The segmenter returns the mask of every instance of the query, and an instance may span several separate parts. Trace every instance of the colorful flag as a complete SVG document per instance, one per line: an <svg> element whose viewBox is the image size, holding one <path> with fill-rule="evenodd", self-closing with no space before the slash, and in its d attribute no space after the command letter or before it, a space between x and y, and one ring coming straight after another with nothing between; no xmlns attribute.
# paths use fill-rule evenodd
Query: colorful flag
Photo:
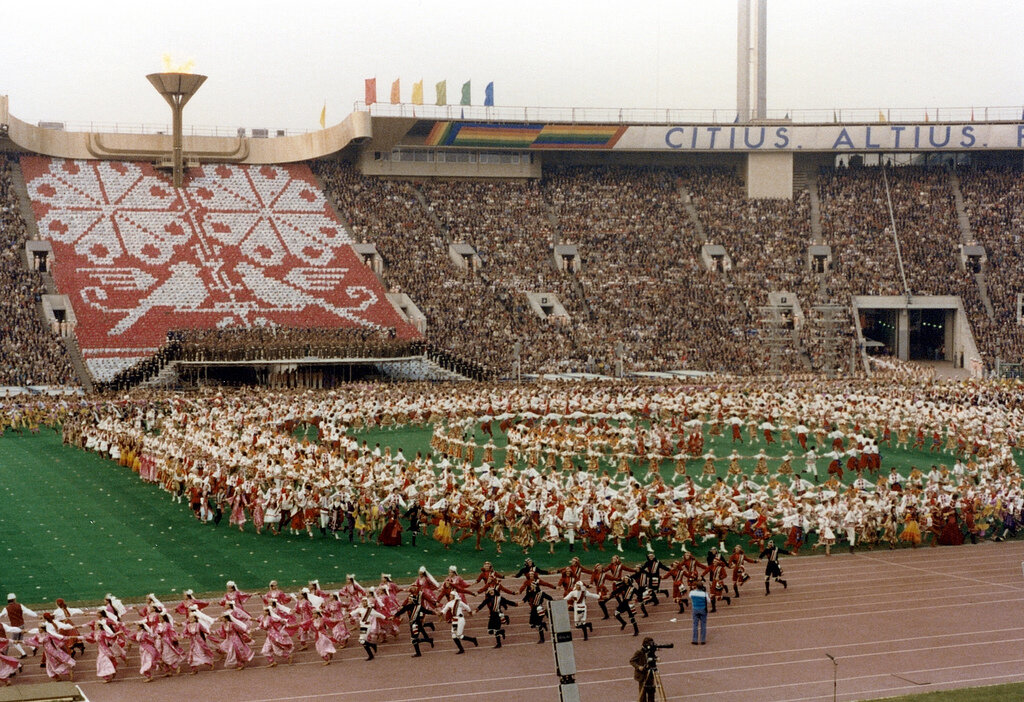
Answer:
<svg viewBox="0 0 1024 702"><path fill-rule="evenodd" d="M420 81L413 84L411 100L412 104L417 105L423 105L423 80Z"/></svg>
<svg viewBox="0 0 1024 702"><path fill-rule="evenodd" d="M392 84L391 89L390 100L391 104L398 104L401 102L400 97L400 79L396 79Z"/></svg>
<svg viewBox="0 0 1024 702"><path fill-rule="evenodd" d="M833 122L836 123L838 122L838 118L837 113L834 109L833 114Z"/></svg>
<svg viewBox="0 0 1024 702"><path fill-rule="evenodd" d="M885 122L886 120L885 114L884 114L882 110L879 110L878 117L878 121L881 122Z"/></svg>
<svg viewBox="0 0 1024 702"><path fill-rule="evenodd" d="M326 101L325 101L319 118L319 122L322 129L325 128L326 118Z"/></svg>
<svg viewBox="0 0 1024 702"><path fill-rule="evenodd" d="M365 80L365 103L368 107L376 102L376 78L370 78Z"/></svg>
<svg viewBox="0 0 1024 702"><path fill-rule="evenodd" d="M974 109L972 106L971 111L971 118L970 118L972 122L975 121L975 116Z"/></svg>
<svg viewBox="0 0 1024 702"><path fill-rule="evenodd" d="M489 107L494 105L494 85L493 81L488 83L485 89L484 105Z"/></svg>
<svg viewBox="0 0 1024 702"><path fill-rule="evenodd" d="M436 105L442 106L447 104L446 89L446 79L436 83Z"/></svg>
<svg viewBox="0 0 1024 702"><path fill-rule="evenodd" d="M471 105L471 81L468 81L463 84L460 105L466 106Z"/></svg>

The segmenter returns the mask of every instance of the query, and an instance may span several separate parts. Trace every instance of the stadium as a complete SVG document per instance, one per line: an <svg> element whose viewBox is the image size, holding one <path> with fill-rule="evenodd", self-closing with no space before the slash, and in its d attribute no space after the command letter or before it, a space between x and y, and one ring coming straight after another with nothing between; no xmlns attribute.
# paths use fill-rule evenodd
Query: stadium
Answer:
<svg viewBox="0 0 1024 702"><path fill-rule="evenodd" d="M170 129L101 131L18 119L18 95L0 95L0 232L3 236L0 455L5 503L0 591L10 594L0 655L0 699L170 699L211 694L223 700L478 699L513 694L556 700L637 698L631 657L643 636L666 644L649 699L862 700L944 689L979 695L936 699L1020 699L1024 677L1009 649L1022 638L1007 610L1021 603L1024 364L1024 113L1020 108L768 111L765 0L739 0L736 109L710 111L509 107L465 98L424 105L422 79L409 102L378 99L376 78L345 120L304 133L258 128L203 135L183 122L207 76L176 68L145 76L171 109ZM707 583L713 605L708 648L689 648L692 586ZM428 605L434 635L399 613L407 603ZM783 549L785 576L760 573L771 543ZM511 603L488 619L487 598L504 591Z"/></svg>

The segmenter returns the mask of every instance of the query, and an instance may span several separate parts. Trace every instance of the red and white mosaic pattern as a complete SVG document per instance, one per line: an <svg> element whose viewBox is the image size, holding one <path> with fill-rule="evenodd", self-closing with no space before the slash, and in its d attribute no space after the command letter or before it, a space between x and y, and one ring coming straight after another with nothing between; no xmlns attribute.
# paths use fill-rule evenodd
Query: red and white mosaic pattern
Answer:
<svg viewBox="0 0 1024 702"><path fill-rule="evenodd" d="M76 334L86 362L96 379L104 379L162 345L169 329L274 324L296 327L380 326L396 328L401 338L416 336L416 331L398 316L373 273L362 264L306 165L268 166L210 165L190 170L187 188L176 190L148 163L60 160L40 156L20 159L41 235L52 242L55 260L53 270L59 292L70 297L78 322Z"/></svg>

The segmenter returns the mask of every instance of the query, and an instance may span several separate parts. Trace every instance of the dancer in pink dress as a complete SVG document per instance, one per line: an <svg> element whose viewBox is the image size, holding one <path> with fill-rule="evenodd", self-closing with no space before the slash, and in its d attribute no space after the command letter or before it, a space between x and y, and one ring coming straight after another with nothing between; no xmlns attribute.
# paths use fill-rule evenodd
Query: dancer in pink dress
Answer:
<svg viewBox="0 0 1024 702"><path fill-rule="evenodd" d="M248 663L252 661L254 654L249 644L253 641L248 634L248 628L246 624L233 617L228 612L221 616L222 625L218 633L222 640L219 647L225 655L224 668L235 668L240 671Z"/></svg>
<svg viewBox="0 0 1024 702"><path fill-rule="evenodd" d="M33 647L37 646L43 648L47 674L51 679L59 681L66 674L69 680L73 681L73 669L76 663L73 657L65 650L67 639L60 631L58 624L51 613L47 612L43 616L43 625L35 638L38 643L29 642Z"/></svg>
<svg viewBox="0 0 1024 702"><path fill-rule="evenodd" d="M315 640L315 634L312 629L314 614L323 603L322 599L310 593L309 588L303 588L298 597L294 610L294 614L297 621L299 650L306 650Z"/></svg>
<svg viewBox="0 0 1024 702"><path fill-rule="evenodd" d="M294 644L289 630L290 624L288 619L278 610L279 606L275 604L264 607L264 614L259 621L259 627L266 632L266 638L260 653L268 659L270 667L277 666L277 659L285 659L289 664L293 663Z"/></svg>
<svg viewBox="0 0 1024 702"><path fill-rule="evenodd" d="M140 659L140 673L144 678L143 682L151 682L153 678L153 673L159 661L159 656L155 644L155 637L144 622L139 622L137 630L131 635L131 639L138 644Z"/></svg>
<svg viewBox="0 0 1024 702"><path fill-rule="evenodd" d="M350 612L360 606L362 598L366 595L366 591L356 580L354 574L348 574L346 580L346 585L341 588L338 592L340 598L346 609Z"/></svg>
<svg viewBox="0 0 1024 702"><path fill-rule="evenodd" d="M155 635L155 646L161 661L161 665L165 670L165 676L179 673L181 664L186 658L184 651L179 647L177 631L169 615L165 612L161 615L158 623L154 631Z"/></svg>
<svg viewBox="0 0 1024 702"><path fill-rule="evenodd" d="M268 605L272 602L276 602L281 605L288 605L295 599L289 594L280 589L276 580L270 581L267 593L263 594L261 597L265 605Z"/></svg>
<svg viewBox="0 0 1024 702"><path fill-rule="evenodd" d="M251 516L257 534L261 534L264 525L265 513L266 509L264 496L258 486L253 486L250 491L248 499L251 509Z"/></svg>
<svg viewBox="0 0 1024 702"><path fill-rule="evenodd" d="M316 611L314 615L311 628L315 636L315 648L318 654L323 660L323 665L329 665L333 656L336 652L335 643L332 637L332 631L334 622L324 617L322 612Z"/></svg>
<svg viewBox="0 0 1024 702"><path fill-rule="evenodd" d="M335 593L326 599L323 608L324 616L334 622L331 635L337 646L342 648L346 646L351 636L349 629L345 621L346 613L340 597L338 593Z"/></svg>
<svg viewBox="0 0 1024 702"><path fill-rule="evenodd" d="M115 677L117 670L117 657L124 657L123 649L119 645L119 631L107 618L104 610L99 610L96 619L90 623L91 631L85 635L84 640L97 645L96 674L107 684Z"/></svg>
<svg viewBox="0 0 1024 702"><path fill-rule="evenodd" d="M192 589L184 590L182 602L177 605L174 611L178 614L184 617L189 615L191 608L194 607L200 610L207 608L210 603L196 598L195 597Z"/></svg>
<svg viewBox="0 0 1024 702"><path fill-rule="evenodd" d="M208 665L213 671L215 662L215 654L210 645L214 641L206 625L202 622L198 611L194 611L189 614L189 618L183 630L183 636L189 643L186 659L191 674L195 675L201 666Z"/></svg>
<svg viewBox="0 0 1024 702"><path fill-rule="evenodd" d="M248 502L246 491L241 480L233 489L231 500L231 510L228 523L234 526L238 526L239 531L244 531L244 524L246 521L245 508Z"/></svg>
<svg viewBox="0 0 1024 702"><path fill-rule="evenodd" d="M7 655L0 654L0 679L6 687L11 684L11 679L22 669L22 665L18 659ZM11 642L0 632L0 651L6 650L8 646Z"/></svg>
<svg viewBox="0 0 1024 702"><path fill-rule="evenodd" d="M220 602L221 606L227 607L229 603L233 603L243 609L246 602L251 596L251 594L239 591L234 581L228 581L226 585L226 591L224 596Z"/></svg>

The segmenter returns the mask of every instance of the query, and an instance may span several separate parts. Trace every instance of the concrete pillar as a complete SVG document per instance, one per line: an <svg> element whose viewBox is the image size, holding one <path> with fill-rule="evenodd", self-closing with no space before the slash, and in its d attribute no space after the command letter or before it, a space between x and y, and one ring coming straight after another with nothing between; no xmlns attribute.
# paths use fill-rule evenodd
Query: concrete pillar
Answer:
<svg viewBox="0 0 1024 702"><path fill-rule="evenodd" d="M755 74L754 117L758 119L766 119L766 17L766 11L767 0L757 0L755 47L754 54L756 58L753 69Z"/></svg>
<svg viewBox="0 0 1024 702"><path fill-rule="evenodd" d="M751 0L738 0L737 66L737 110L740 122L749 121L751 115L750 108L750 36Z"/></svg>
<svg viewBox="0 0 1024 702"><path fill-rule="evenodd" d="M958 361L956 345L955 324L959 315L957 310L950 309L945 311L944 338L944 359L953 361L955 366Z"/></svg>
<svg viewBox="0 0 1024 702"><path fill-rule="evenodd" d="M909 311L906 307L898 310L896 322L897 329L896 333L897 359L904 361L909 361Z"/></svg>

